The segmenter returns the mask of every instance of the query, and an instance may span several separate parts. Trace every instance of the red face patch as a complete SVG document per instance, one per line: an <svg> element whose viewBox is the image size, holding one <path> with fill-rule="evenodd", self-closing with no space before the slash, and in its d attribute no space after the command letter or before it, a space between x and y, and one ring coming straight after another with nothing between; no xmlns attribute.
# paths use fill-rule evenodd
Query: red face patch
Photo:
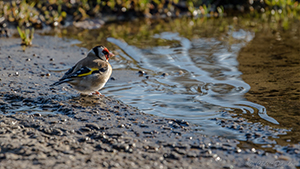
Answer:
<svg viewBox="0 0 300 169"><path fill-rule="evenodd" d="M109 52L107 48L104 48L102 52L105 56L108 61L109 58Z"/></svg>

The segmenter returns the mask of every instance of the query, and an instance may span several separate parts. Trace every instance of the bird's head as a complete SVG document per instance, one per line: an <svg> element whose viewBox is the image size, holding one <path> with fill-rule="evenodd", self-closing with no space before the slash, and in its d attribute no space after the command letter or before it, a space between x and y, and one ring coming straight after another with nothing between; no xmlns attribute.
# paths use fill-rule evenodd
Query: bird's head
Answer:
<svg viewBox="0 0 300 169"><path fill-rule="evenodd" d="M88 56L95 56L101 59L101 60L108 61L110 57L113 57L114 55L113 53L109 52L109 50L105 47L101 45L100 46L96 46L92 49L89 51Z"/></svg>

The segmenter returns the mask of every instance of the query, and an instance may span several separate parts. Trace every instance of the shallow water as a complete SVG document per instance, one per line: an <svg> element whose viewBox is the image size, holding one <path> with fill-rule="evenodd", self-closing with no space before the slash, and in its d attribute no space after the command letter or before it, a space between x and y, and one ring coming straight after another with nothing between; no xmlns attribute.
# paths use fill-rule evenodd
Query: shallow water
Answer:
<svg viewBox="0 0 300 169"><path fill-rule="evenodd" d="M253 29L242 28L229 19L217 20L213 19L209 20L191 20L182 18L169 21L139 21L127 22L120 24L110 24L105 26L98 30L82 31L77 36L59 32L59 36L80 39L83 43L79 45L90 49L97 44L105 44L110 49L114 49L117 56L110 61L115 73L116 72L128 71L132 74L124 78L132 78L131 82L114 80L109 81L102 91L103 94L119 99L126 103L138 108L146 113L171 118L183 119L193 123L199 124L202 133L209 135L217 135L244 140L244 134L221 127L210 119L222 117L222 112L227 111L239 114L243 117L243 113L251 122L251 117L259 117L267 124L279 124L278 120L268 115L268 111L265 106L246 100L245 95L252 87L241 78L242 73L239 69L239 63L237 60L240 50L254 38L255 34ZM145 74L139 74L138 71L143 71Z"/></svg>
<svg viewBox="0 0 300 169"><path fill-rule="evenodd" d="M148 78L143 79L135 83L127 84L122 84L108 83L103 93L121 100L129 104L137 107L147 113L167 117L184 119L200 125L205 134L212 134L223 135L214 124L208 119L219 117L221 111L228 110L233 111L237 109L241 110L245 113L252 113L256 112L264 119L274 123L279 124L276 120L268 116L264 107L254 103L246 101L243 96L251 87L240 78L241 72L237 69L238 63L236 59L239 51L247 42L253 38L253 33L241 29L232 33L232 41L230 45L225 41L220 41L213 38L199 38L190 40L181 36L177 33L167 32L163 32L159 34L155 34L153 38L157 38L165 40L171 40L174 42L164 46L157 46L149 48L138 48L115 38L108 38L107 40L121 48L118 52L122 60L116 64L112 63L115 70L121 70L129 65L123 63L132 62L129 69L141 70L147 73Z"/></svg>

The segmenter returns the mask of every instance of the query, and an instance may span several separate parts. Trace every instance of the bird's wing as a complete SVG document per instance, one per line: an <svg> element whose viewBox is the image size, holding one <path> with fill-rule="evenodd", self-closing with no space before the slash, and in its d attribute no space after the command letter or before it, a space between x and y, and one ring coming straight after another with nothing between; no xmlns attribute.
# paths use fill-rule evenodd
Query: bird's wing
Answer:
<svg viewBox="0 0 300 169"><path fill-rule="evenodd" d="M68 78L81 77L90 75L94 73L98 73L99 71L99 69L97 68L90 68L86 66L84 66L82 67L75 72L71 74L67 77L65 78Z"/></svg>
<svg viewBox="0 0 300 169"><path fill-rule="evenodd" d="M92 74L97 73L102 74L106 72L108 68L108 63L105 62L100 60L93 60L93 61L89 63L84 61L78 63L73 67L66 72L64 76L60 79L60 81L65 79L81 77L87 76Z"/></svg>

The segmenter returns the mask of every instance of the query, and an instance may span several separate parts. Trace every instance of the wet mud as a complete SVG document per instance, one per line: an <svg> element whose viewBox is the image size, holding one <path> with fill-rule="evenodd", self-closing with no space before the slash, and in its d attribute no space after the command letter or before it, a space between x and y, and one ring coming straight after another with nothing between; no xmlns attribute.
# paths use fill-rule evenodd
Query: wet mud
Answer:
<svg viewBox="0 0 300 169"><path fill-rule="evenodd" d="M293 143L299 143L300 137L300 123L299 125L300 117L300 68L300 41L299 22L291 25L289 31L280 30L276 31L271 31L270 28L257 32L255 38L244 48L240 52L238 59L240 64L239 69L243 74L241 76L243 80L251 86L250 91L244 95L250 101L265 106L268 114L279 122L279 125L267 124L273 127L277 127L292 130L285 135L281 136L282 140L276 140L278 144L285 145ZM254 122L262 122L262 120L257 118L252 121Z"/></svg>
<svg viewBox="0 0 300 169"><path fill-rule="evenodd" d="M184 121L145 114L137 109L112 98L93 96L82 96L70 87L66 85L56 88L50 88L49 85L58 79L63 74L55 70L65 70L78 61L86 53L87 49L72 46L72 42L67 42L59 38L35 35L34 46L22 51L19 39L0 39L0 86L0 168L50 168L249 168L258 167L275 168L279 167L286 168L294 168L299 165L300 145L282 147L282 152L272 153L250 147L242 149L238 147L239 141L232 139L227 139L215 136L209 137L199 134L197 126ZM139 78L137 74L115 72L114 79L107 83L117 83L118 79L130 82L129 77ZM260 128L265 131L269 128ZM229 120L223 120L228 124ZM240 121L245 122L245 118Z"/></svg>

